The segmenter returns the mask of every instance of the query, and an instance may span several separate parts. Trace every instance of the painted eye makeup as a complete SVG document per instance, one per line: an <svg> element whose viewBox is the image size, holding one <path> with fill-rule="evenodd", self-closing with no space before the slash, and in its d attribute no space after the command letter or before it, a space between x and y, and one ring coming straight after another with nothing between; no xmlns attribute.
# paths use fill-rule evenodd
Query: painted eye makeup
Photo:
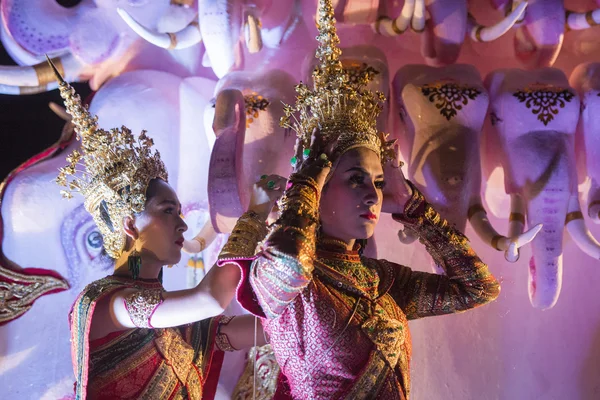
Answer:
<svg viewBox="0 0 600 400"><path fill-rule="evenodd" d="M349 181L354 184L360 184L364 183L364 176L360 175L354 175L350 177Z"/></svg>

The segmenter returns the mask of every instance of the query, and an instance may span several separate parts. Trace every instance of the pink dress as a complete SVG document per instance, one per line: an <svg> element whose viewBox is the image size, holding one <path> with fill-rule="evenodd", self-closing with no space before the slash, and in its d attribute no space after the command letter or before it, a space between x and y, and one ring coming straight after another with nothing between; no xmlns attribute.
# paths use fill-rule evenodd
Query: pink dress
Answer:
<svg viewBox="0 0 600 400"><path fill-rule="evenodd" d="M415 229L435 261L446 270L446 276L414 271L407 267L383 260L364 258L359 254L317 244L313 257L308 263L300 248L306 244L290 243L291 235L271 234L255 260L237 260L245 276L238 292L239 301L250 311L263 317L263 324L281 369L289 384L289 395L296 399L409 399L410 377L411 340L407 320L460 312L491 302L499 295L500 286L486 266L470 247L466 237L449 226L413 186L413 194L402 215L394 215L395 219Z"/></svg>

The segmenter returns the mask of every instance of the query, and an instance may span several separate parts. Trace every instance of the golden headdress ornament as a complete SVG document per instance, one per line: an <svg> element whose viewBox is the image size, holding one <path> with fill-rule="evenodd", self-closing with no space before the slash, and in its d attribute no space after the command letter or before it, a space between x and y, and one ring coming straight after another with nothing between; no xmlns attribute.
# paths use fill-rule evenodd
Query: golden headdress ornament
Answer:
<svg viewBox="0 0 600 400"><path fill-rule="evenodd" d="M91 214L103 237L105 251L113 258L119 258L125 244L126 236L122 225L124 217L143 211L146 200L146 189L151 180L157 178L167 181L168 176L158 151L152 152L153 141L143 130L136 140L131 131L123 125L120 129L103 130L98 127L96 116L92 115L82 103L79 95L75 91L59 74L52 62L48 59L60 84L59 89L68 113L71 114L77 140L81 140L81 152L75 149L66 159L69 164L61 169L56 181L60 185L66 187L61 193L66 198L72 198L75 191L84 195L84 207ZM86 168L83 170L77 167L82 165ZM68 174L74 178L68 180Z"/></svg>
<svg viewBox="0 0 600 400"><path fill-rule="evenodd" d="M392 147L393 141L387 141L387 135L377 130L377 118L382 109L382 105L386 100L383 93L369 91L366 86L374 77L375 73L373 69L366 68L359 71L356 77L356 70L352 76L343 68L340 58L339 39L336 32L334 13L331 0L319 0L317 23L319 34L317 38L319 44L316 51L315 57L319 59L319 64L313 73L313 90L301 82L295 88L297 95L295 106L285 105L284 110L285 115L281 118L280 125L296 131L305 148L309 147L313 130L318 127L326 142L338 139L334 151L334 159L354 147L367 147L379 154L383 163L396 157Z"/></svg>

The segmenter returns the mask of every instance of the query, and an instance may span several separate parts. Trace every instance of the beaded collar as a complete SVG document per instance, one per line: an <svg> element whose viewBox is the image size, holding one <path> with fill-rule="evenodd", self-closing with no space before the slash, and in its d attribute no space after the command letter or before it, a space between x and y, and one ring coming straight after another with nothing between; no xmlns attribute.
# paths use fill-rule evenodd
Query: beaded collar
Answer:
<svg viewBox="0 0 600 400"><path fill-rule="evenodd" d="M379 272L377 268L372 265L367 265L362 261L366 261L358 253L356 246L354 250L341 249L342 246L330 243L317 243L316 261L317 273L338 288L343 289L367 298L374 299L378 297L378 289L380 281Z"/></svg>

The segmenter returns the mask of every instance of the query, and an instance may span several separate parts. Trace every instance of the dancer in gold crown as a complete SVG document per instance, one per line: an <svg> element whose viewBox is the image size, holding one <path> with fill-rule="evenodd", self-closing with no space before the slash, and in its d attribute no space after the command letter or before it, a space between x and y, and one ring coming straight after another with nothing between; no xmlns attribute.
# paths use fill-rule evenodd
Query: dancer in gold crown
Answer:
<svg viewBox="0 0 600 400"><path fill-rule="evenodd" d="M320 0L317 18L319 46L315 56L321 61L314 75L314 90L303 84L297 85L297 106L288 106L281 124L293 128L298 134L298 153L292 160L295 170L280 201L281 216L271 227L258 255L252 258L237 260L247 279L239 290L239 298L247 309L263 317L263 325L282 371L287 379L292 398L301 399L408 399L410 391L410 372L411 343L407 320L464 311L487 303L498 297L500 286L486 266L470 247L466 237L448 225L410 182L404 179L391 142L377 130L376 118L380 111L383 95L366 90L365 86L371 77L367 71L358 79L350 80L339 60L340 53L331 0ZM370 259L361 255L365 242L373 233L381 212L391 213L393 218L416 233L435 261L446 271L446 275L416 272L405 266L382 260Z"/></svg>
<svg viewBox="0 0 600 400"><path fill-rule="evenodd" d="M143 131L137 138L125 127L108 131L98 128L96 120L81 103L80 98L55 70L60 83L60 92L81 143L81 151L75 151L66 159L70 164L61 170L57 182L67 188L61 193L68 198L76 191L83 195L85 208L91 214L103 237L105 251L116 261L114 274L89 284L77 298L70 314L72 353L76 381L76 399L170 399L174 398L207 399L214 397L224 352L252 346L256 337L259 344L265 344L262 330L256 336L253 316L228 317L218 316L231 301L240 278L239 270L234 264L212 269L198 286L192 289L170 292L163 290L160 277L163 266L177 263L180 259L184 232L188 228L181 217L181 206L174 191L167 183L167 172L158 152L152 152L153 141ZM222 257L251 256L257 243L266 233L265 220L283 185L283 178L272 176L255 184L250 210L239 219L236 230L224 248Z"/></svg>

